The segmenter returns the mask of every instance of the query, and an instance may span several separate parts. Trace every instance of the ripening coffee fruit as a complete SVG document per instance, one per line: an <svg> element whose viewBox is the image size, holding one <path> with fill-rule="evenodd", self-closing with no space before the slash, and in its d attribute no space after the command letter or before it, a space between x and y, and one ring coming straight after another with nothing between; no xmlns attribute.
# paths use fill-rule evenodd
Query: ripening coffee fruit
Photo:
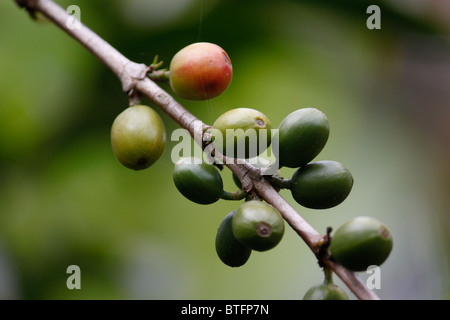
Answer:
<svg viewBox="0 0 450 320"><path fill-rule="evenodd" d="M314 108L303 108L293 112L283 119L279 126L279 155L280 167L283 166L293 168L297 168L305 165L314 159L321 151L324 147L328 139L330 130L328 120L324 113Z"/></svg>
<svg viewBox="0 0 450 320"><path fill-rule="evenodd" d="M111 143L113 151L116 157L125 167L136 170L141 170L149 167L159 159L165 148L165 141L166 137L164 124L160 116L152 108L142 105L135 105L127 108L116 117L112 125L111 132Z"/></svg>
<svg viewBox="0 0 450 320"><path fill-rule="evenodd" d="M281 240L284 234L284 221L278 210L263 201L257 200L251 200L243 203L237 211L232 220L232 228L234 236L244 245L256 251L266 251L275 247Z"/></svg>
<svg viewBox="0 0 450 320"><path fill-rule="evenodd" d="M204 42L199 42L187 46L175 54L170 64L169 71L170 69L169 77L170 85L173 91L178 95L183 98L191 100L206 100L216 97L225 91L231 82L232 74L232 65L228 54L219 46L215 44Z"/></svg>
<svg viewBox="0 0 450 320"><path fill-rule="evenodd" d="M201 158L187 157L178 160L175 165L173 173L173 179L176 187L180 193L188 199L199 204L212 204L220 199L223 193L223 182L220 173L213 165L203 162Z"/></svg>
<svg viewBox="0 0 450 320"><path fill-rule="evenodd" d="M303 298L303 300L349 300L348 296L345 291L333 283L323 283L323 284L311 287L306 293Z"/></svg>
<svg viewBox="0 0 450 320"><path fill-rule="evenodd" d="M271 142L271 133L272 125L270 121L264 114L257 110L249 108L238 108L227 111L217 118L213 125L212 135L215 148L224 155L235 158L252 158L257 156L267 149Z"/></svg>
<svg viewBox="0 0 450 320"><path fill-rule="evenodd" d="M239 267L245 264L248 260L251 254L252 250L244 245L236 239L232 231L232 220L237 211L235 210L230 213L224 218L219 227L217 233L215 243L216 253L223 263L231 267Z"/></svg>
<svg viewBox="0 0 450 320"><path fill-rule="evenodd" d="M292 195L296 202L305 207L313 209L327 209L338 205L346 199L352 189L353 183L353 177L349 170L340 163L335 161L319 161L312 162L298 169L293 175L291 179L290 188Z"/></svg>
<svg viewBox="0 0 450 320"><path fill-rule="evenodd" d="M355 271L365 271L369 266L374 265L379 266L388 258L393 246L393 240L390 232L385 225L373 218L362 216L353 219L347 222L337 229L331 241L330 251L335 260L350 270Z"/></svg>

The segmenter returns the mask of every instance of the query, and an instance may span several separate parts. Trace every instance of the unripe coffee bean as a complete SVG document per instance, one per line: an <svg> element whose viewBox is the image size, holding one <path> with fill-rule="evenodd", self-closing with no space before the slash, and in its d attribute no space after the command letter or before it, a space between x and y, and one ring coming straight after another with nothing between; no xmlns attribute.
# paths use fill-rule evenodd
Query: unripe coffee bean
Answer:
<svg viewBox="0 0 450 320"><path fill-rule="evenodd" d="M111 130L111 143L113 151L116 157L122 164L128 168L136 170L141 170L147 168L157 161L161 156L165 148L165 126L160 116L154 110L147 106L141 105L138 105L129 107L119 114L114 121Z"/></svg>

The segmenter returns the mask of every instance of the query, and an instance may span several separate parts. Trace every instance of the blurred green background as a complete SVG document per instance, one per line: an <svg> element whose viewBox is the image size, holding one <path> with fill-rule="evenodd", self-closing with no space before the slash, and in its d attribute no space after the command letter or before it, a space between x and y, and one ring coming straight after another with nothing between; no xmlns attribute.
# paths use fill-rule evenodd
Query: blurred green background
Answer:
<svg viewBox="0 0 450 320"><path fill-rule="evenodd" d="M381 8L381 30L369 30L366 26L368 1L314 1L162 0L60 1L63 8L76 3L81 9L81 20L131 60L150 64L157 53L168 65L172 56L181 48L193 42L206 41L217 43L227 51L233 63L234 73L230 88L218 98L202 102L179 101L204 122L212 124L219 115L232 108L247 107L261 110L277 126L288 113L303 107L315 107L327 114L331 129L329 141L317 160L336 160L346 165L354 174L355 186L344 204L328 210L308 210L295 203L288 191L280 192L314 227L324 234L327 226L337 227L355 216L368 215L383 221L394 235L394 250L381 269L381 289L376 291L382 299L449 299L450 89L450 4L447 0L375 1ZM120 165L112 153L109 134L112 121L127 106L128 100L115 76L79 44L50 23L33 21L10 0L1 0L0 5L0 299L301 299L309 287L322 282L322 274L311 252L289 227L282 242L273 250L263 253L254 252L246 265L240 268L228 268L216 256L214 245L216 231L223 217L238 206L239 202L221 201L207 207L191 203L177 192L172 181L171 133L178 126L162 112L169 140L163 157L146 171L134 172ZM67 267L73 263L81 268L81 291L66 288ZM227 191L234 189L230 171L225 168L222 173ZM294 170L282 168L281 173L288 178Z"/></svg>

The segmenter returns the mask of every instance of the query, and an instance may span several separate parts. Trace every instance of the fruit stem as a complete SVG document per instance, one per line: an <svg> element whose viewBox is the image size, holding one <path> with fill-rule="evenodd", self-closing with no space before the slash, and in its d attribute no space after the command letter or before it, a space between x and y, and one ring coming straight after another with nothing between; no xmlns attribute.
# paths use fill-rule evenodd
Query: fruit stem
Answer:
<svg viewBox="0 0 450 320"><path fill-rule="evenodd" d="M139 92L134 89L132 89L128 92L129 106L135 106L140 104L141 102L141 98Z"/></svg>
<svg viewBox="0 0 450 320"><path fill-rule="evenodd" d="M157 54L154 58L153 62L147 68L147 69L148 76L151 80L161 82L165 82L169 81L169 77L170 73L168 69L167 68L159 70L163 64L163 61L159 61L159 58Z"/></svg>
<svg viewBox="0 0 450 320"><path fill-rule="evenodd" d="M149 71L148 76L151 80L159 82L165 82L169 81L169 77L170 73L171 72L166 69L161 69L163 70L150 70L150 73Z"/></svg>
<svg viewBox="0 0 450 320"><path fill-rule="evenodd" d="M326 265L323 269L325 278L324 281L325 284L332 284L333 282L333 278L332 280L333 275L333 271L329 268Z"/></svg>
<svg viewBox="0 0 450 320"><path fill-rule="evenodd" d="M280 177L274 176L272 176L268 178L269 182L276 188L281 189L290 189L291 185L291 179L285 179Z"/></svg>
<svg viewBox="0 0 450 320"><path fill-rule="evenodd" d="M234 192L228 192L224 190L222 194L221 199L228 200L237 201L246 198L247 194L244 190L241 189Z"/></svg>

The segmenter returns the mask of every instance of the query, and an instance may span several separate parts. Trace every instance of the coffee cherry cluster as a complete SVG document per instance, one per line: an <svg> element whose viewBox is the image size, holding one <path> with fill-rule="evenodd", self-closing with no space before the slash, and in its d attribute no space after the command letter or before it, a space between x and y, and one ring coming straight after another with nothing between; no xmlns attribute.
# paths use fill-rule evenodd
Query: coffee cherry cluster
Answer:
<svg viewBox="0 0 450 320"><path fill-rule="evenodd" d="M298 168L291 178L289 188L296 202L305 207L315 209L327 209L338 205L346 199L352 189L353 183L353 178L351 173L345 166L338 162L334 161L323 161L311 162L323 149L328 139L330 130L328 120L323 112L314 108L305 108L294 111L283 120L279 126L279 155L278 159L281 166L293 168Z"/></svg>
<svg viewBox="0 0 450 320"><path fill-rule="evenodd" d="M289 189L295 201L305 207L316 209L327 209L338 205L346 199L353 187L353 177L349 170L338 161L312 161L325 146L329 135L329 125L326 116L319 110L312 108L304 108L289 114L278 127L279 151L277 159L281 166L298 167L290 179L282 179L277 173L268 178L275 186ZM243 265L248 259L250 255L248 250L264 251L274 248L281 240L284 230L283 219L277 210L263 201L253 199L252 195L247 195L247 200L235 211L224 218L216 236L216 250L219 257L225 264L235 267ZM237 108L228 111L218 117L212 127L212 141L216 151L230 157L249 159L258 159L256 167L263 168L274 164L265 162L260 156L272 143L272 124L266 115L257 110L249 108ZM218 169L213 165L204 163L201 159L183 158L176 163L173 174L174 182L180 193L190 200L200 204L211 204L228 195L223 189L223 183ZM235 183L243 192L241 182L233 175Z"/></svg>
<svg viewBox="0 0 450 320"><path fill-rule="evenodd" d="M248 259L253 250L262 252L274 248L281 240L284 234L284 220L278 210L256 197L248 198L238 209L225 216L218 229L215 242L216 252L222 262L229 266L234 267L242 266ZM176 162L173 172L173 181L178 191L189 200L199 204L211 204L222 198L229 199L232 194L223 190L223 182L219 171L213 164L208 164L199 158L191 157L184 157ZM240 199L246 195L242 192L237 194L236 200Z"/></svg>
<svg viewBox="0 0 450 320"><path fill-rule="evenodd" d="M314 209L329 209L342 203L351 192L354 180L350 171L340 162L329 160L314 161L326 145L330 131L328 120L323 112L314 108L301 108L287 115L275 131L268 116L257 110L250 108L236 108L228 111L217 118L212 127L208 129L215 154L238 159L257 159L255 167L261 169L273 169L270 174L263 176L277 189L289 189L294 200L303 207ZM174 165L173 180L178 191L189 200L202 205L212 204L220 199L231 200L245 200L238 208L225 216L218 228L215 240L216 253L223 263L232 267L243 266L248 260L252 251L267 251L277 246L282 239L285 231L284 219L278 210L258 197L257 193L243 189L241 181L233 175L234 180L239 189L232 193L225 191L221 175L222 165L210 164L199 158L183 157ZM189 45L176 53L170 64L170 70L157 70L161 63L154 62L149 68L150 79L169 81L173 92L182 98L194 100L204 100L216 97L226 90L232 78L232 66L228 54L216 44L202 42ZM136 105L128 108L116 117L111 130L111 144L116 158L127 168L138 170L147 168L160 158L165 148L165 131L163 122L157 113L148 106ZM329 237L325 248L329 256L351 271L362 271L373 265L382 265L392 250L392 237L389 231L381 222L369 217L357 217L341 226L336 232L333 238ZM324 283L313 287L305 294L304 299L348 299L344 291L332 283L330 270L324 268L326 277ZM271 152L277 160L273 163L260 157L276 140L278 153ZM282 179L279 169L284 167L297 169L290 179Z"/></svg>
<svg viewBox="0 0 450 320"><path fill-rule="evenodd" d="M334 161L312 161L323 149L329 137L329 126L327 118L321 111L311 108L304 108L293 112L282 121L279 127L279 165L297 169L290 180L282 184L289 188L295 201L305 207L315 209L326 209L334 207L340 204L348 197L353 185L353 178L351 172L341 163ZM392 249L393 242L390 232L381 222L369 217L356 217L340 227L328 244L328 255L348 269L354 271L363 271L373 265L380 266L388 257ZM329 274L323 284L311 288L305 295L304 299L327 300L337 300L348 299L344 291L333 284Z"/></svg>
<svg viewBox="0 0 450 320"><path fill-rule="evenodd" d="M170 64L170 71L165 70L158 70L163 63L156 57L148 69L150 78L156 81L169 81L172 89L177 95L186 99L197 100L204 100L216 97L225 91L230 83L232 76L232 65L227 53L222 48L215 44L203 42L199 42L187 46L175 54ZM121 164L128 168L135 170L140 170L148 168L160 158L165 148L166 136L164 123L158 114L150 107L138 104L129 107L117 116L113 123L111 130L111 143L114 154Z"/></svg>
<svg viewBox="0 0 450 320"><path fill-rule="evenodd" d="M280 213L274 207L261 200L256 199L243 202L238 209L228 214L221 223L216 234L215 247L218 256L223 263L231 267L238 267L244 265L249 258L253 250L261 252L269 250L275 247L282 240L285 230L284 221Z"/></svg>

